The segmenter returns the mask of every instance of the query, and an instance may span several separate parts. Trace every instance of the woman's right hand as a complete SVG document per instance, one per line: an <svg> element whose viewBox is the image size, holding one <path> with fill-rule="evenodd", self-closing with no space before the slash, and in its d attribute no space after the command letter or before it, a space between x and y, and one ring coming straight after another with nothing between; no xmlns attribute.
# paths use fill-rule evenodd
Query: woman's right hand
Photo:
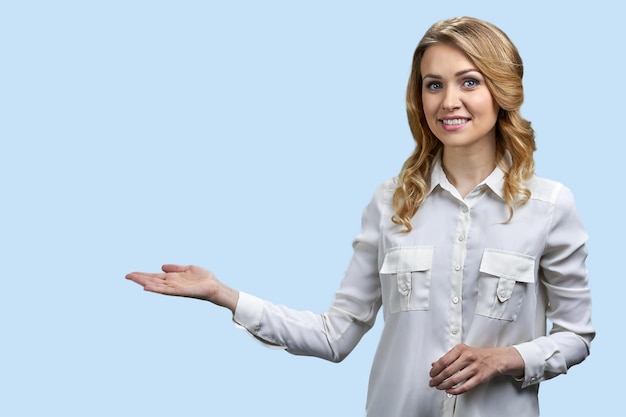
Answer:
<svg viewBox="0 0 626 417"><path fill-rule="evenodd" d="M195 298L209 301L215 304L228 308L234 313L238 299L239 293L223 284L209 271L203 268L196 266L186 266L166 264L162 266L162 273L133 272L126 275L126 278L140 285L147 291L168 295Z"/></svg>

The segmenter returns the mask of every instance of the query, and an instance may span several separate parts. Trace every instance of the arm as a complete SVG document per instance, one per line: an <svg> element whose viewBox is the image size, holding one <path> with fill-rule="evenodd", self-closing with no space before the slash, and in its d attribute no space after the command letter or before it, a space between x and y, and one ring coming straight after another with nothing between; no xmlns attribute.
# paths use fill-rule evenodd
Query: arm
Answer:
<svg viewBox="0 0 626 417"><path fill-rule="evenodd" d="M577 212L573 196L569 189L563 188L556 199L552 224L547 237L545 250L540 260L539 279L547 300L546 318L553 324L549 334L515 346L524 359L525 371L523 387L543 381L564 373L571 367L583 361L589 354L590 344L596 334L591 322L591 293L588 284L586 263L587 253L586 245L587 235Z"/></svg>
<svg viewBox="0 0 626 417"><path fill-rule="evenodd" d="M132 272L126 278L144 287L144 290L161 294L194 298L208 301L231 310L235 322L247 330L251 335L268 346L285 348L291 354L314 356L337 362L343 360L373 324L379 305L364 304L364 299L374 299L371 303L376 304L377 291L370 291L357 283L359 277L346 277L330 309L326 313L318 314L308 311L297 311L282 305L277 305L245 293L239 293L220 282L209 270L196 266L163 265L163 273ZM373 258L365 251L356 251L351 265L362 263L364 258ZM354 296L361 291L363 296ZM348 269L354 271L355 267Z"/></svg>
<svg viewBox="0 0 626 417"><path fill-rule="evenodd" d="M381 294L378 270L378 243L383 195L383 187L379 187L378 191L363 213L361 232L353 244L354 252L341 284L329 309L324 313L318 314L308 311L297 311L282 305L277 305L246 294L242 293L235 313L234 320L256 338L270 346L281 347L291 354L313 356L336 362L343 360L352 350L363 336L373 325L380 306Z"/></svg>
<svg viewBox="0 0 626 417"><path fill-rule="evenodd" d="M322 314L316 314L309 311L298 311L260 299L245 293L240 293L224 285L210 271L194 266L163 265L163 273L152 273L132 272L125 277L141 285L145 290L168 295L181 296L206 300L229 309L233 312L234 321L263 343L284 348L292 354L314 356L337 362L347 356L373 324L380 306L380 284L377 265L378 241L383 193L383 187L379 187L377 193L363 213L361 233L354 242L354 254L334 300L328 311Z"/></svg>

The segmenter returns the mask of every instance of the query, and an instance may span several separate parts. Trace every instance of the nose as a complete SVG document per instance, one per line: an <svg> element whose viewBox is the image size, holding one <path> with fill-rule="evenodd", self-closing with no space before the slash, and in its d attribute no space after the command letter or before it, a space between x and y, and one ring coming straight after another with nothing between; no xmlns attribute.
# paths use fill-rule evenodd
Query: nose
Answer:
<svg viewBox="0 0 626 417"><path fill-rule="evenodd" d="M445 91L442 102L442 109L448 111L453 111L461 107L461 102L459 92L452 88L447 88Z"/></svg>

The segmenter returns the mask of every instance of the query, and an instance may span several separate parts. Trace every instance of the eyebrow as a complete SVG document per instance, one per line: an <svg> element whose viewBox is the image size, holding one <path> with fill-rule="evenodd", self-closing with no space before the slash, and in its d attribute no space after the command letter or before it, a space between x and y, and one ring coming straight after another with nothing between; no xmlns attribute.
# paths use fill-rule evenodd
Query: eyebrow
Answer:
<svg viewBox="0 0 626 417"><path fill-rule="evenodd" d="M480 73L481 72L474 68L469 68L471 69L467 69L459 71L455 73L455 77L461 76L470 72L476 72ZM430 78L436 79L440 79L443 78L439 75L433 74L426 74L422 76L423 79Z"/></svg>

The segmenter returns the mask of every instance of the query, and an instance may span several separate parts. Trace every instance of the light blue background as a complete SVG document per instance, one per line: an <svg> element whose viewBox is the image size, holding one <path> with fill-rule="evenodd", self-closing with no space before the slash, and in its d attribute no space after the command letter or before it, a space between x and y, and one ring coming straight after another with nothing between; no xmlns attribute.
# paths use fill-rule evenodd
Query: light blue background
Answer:
<svg viewBox="0 0 626 417"><path fill-rule="evenodd" d="M381 328L380 322L341 365L266 349L232 324L229 313L210 304L146 293L123 277L130 270L157 271L163 263L206 265L231 286L291 307L323 312L329 304L351 255L351 241L359 231L361 211L380 182L396 174L413 147L404 110L404 93L414 47L433 21L456 15L474 15L504 28L518 47L526 63L524 114L537 130L537 173L566 183L573 191L591 237L589 265L598 334L588 361L541 387L542 417L622 416L624 361L622 353L624 274L622 237L626 236L622 202L625 80L623 74L624 26L621 2L602 0L591 2L511 2L231 1L0 1L1 274L0 299L0 416L285 416L362 416L370 366Z"/></svg>

